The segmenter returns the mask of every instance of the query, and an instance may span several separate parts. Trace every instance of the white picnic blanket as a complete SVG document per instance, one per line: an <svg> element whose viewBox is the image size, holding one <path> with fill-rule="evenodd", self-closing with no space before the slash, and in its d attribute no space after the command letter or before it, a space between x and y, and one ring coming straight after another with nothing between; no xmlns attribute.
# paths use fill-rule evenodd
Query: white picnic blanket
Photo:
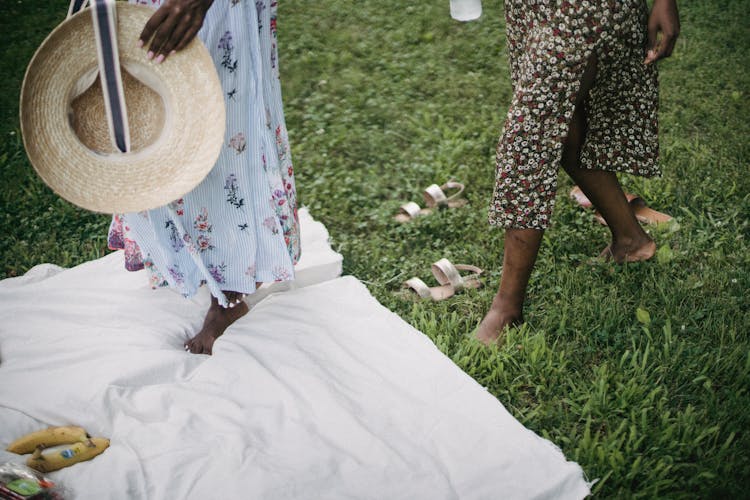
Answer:
<svg viewBox="0 0 750 500"><path fill-rule="evenodd" d="M143 272L127 273L119 252L68 270L49 265L37 266L22 277L0 281L0 448L23 434L51 425L81 425L93 435L112 438L110 448L93 460L51 474L81 499L424 499L582 498L590 491L579 466L567 460L555 446L519 424L494 397L450 361L426 337L379 304L356 278L340 276L342 258L328 246L326 228L302 213L303 256L296 285L264 297L215 344L213 357L186 353L181 346L201 323L209 298L205 293L189 301L166 289L150 290ZM0 463L22 458L0 450Z"/></svg>

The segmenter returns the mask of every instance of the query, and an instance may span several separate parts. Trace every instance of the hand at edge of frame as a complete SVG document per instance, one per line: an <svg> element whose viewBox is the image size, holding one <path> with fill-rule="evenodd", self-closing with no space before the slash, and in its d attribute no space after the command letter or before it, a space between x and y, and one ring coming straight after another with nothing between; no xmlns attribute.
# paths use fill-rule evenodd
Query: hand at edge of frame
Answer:
<svg viewBox="0 0 750 500"><path fill-rule="evenodd" d="M214 0L168 0L160 6L147 22L142 31L138 43L139 47L147 46L149 50L147 57L151 59L155 58L155 63L161 63L170 55L186 47L193 39L201 28L206 14Z"/></svg>
<svg viewBox="0 0 750 500"><path fill-rule="evenodd" d="M649 65L661 59L668 57L672 54L676 41L680 31L680 23L676 0L654 0L648 23L648 49L644 64Z"/></svg>

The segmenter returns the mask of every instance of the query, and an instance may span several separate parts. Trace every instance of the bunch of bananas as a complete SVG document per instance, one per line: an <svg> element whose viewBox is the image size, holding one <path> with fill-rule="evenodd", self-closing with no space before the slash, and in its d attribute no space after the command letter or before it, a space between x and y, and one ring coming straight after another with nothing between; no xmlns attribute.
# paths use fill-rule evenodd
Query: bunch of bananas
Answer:
<svg viewBox="0 0 750 500"><path fill-rule="evenodd" d="M14 441L7 447L7 451L18 454L33 454L27 460L26 465L40 472L50 472L84 461L89 460L102 453L109 445L109 440L104 438L90 438L83 428L74 426L66 426L62 427L53 427L28 434Z"/></svg>

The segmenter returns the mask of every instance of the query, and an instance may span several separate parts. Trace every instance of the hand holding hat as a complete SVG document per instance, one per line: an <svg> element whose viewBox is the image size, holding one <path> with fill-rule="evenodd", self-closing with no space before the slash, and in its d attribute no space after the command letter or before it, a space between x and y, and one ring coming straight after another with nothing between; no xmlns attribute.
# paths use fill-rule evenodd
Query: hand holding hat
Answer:
<svg viewBox="0 0 750 500"><path fill-rule="evenodd" d="M28 157L40 177L60 196L88 210L109 213L137 212L165 205L195 188L213 168L224 142L225 120L224 96L213 61L207 49L194 35L195 23L202 22L205 11L188 10L184 18L173 11L181 5L208 5L207 0L171 0L165 5L172 5L160 14L147 7L116 2L115 36L119 41L119 65L122 69L123 98L129 131L130 146L125 154L113 147L99 72L96 38L90 12L82 11L72 15L55 29L40 46L29 65L22 87L20 108L22 133ZM154 41L162 51L168 41L184 48L164 64L154 64L136 44L145 27L154 20Z"/></svg>
<svg viewBox="0 0 750 500"><path fill-rule="evenodd" d="M149 60L155 57L155 63L160 63L171 54L182 49L188 45L196 35L202 26L206 13L214 0L167 0L151 17L144 27L138 42L138 47L143 47L146 42L152 40L148 45L149 51L147 55Z"/></svg>

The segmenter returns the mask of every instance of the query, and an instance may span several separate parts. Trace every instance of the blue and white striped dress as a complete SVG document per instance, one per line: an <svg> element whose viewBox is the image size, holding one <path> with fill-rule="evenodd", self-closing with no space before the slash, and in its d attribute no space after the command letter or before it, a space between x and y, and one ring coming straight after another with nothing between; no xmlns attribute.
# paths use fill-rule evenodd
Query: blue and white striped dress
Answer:
<svg viewBox="0 0 750 500"><path fill-rule="evenodd" d="M294 266L300 255L299 234L294 177L282 105L276 42L276 0L219 0L214 2L198 35L208 48L214 60L225 95L227 118L225 143L216 165L204 181L190 193L164 207L145 212L114 215L109 234L109 247L124 250L128 270L148 269L152 286L170 286L189 298L204 283L221 304L226 305L225 291L253 293L257 283L290 280L294 278ZM159 6L163 0L130 0L131 3Z"/></svg>

